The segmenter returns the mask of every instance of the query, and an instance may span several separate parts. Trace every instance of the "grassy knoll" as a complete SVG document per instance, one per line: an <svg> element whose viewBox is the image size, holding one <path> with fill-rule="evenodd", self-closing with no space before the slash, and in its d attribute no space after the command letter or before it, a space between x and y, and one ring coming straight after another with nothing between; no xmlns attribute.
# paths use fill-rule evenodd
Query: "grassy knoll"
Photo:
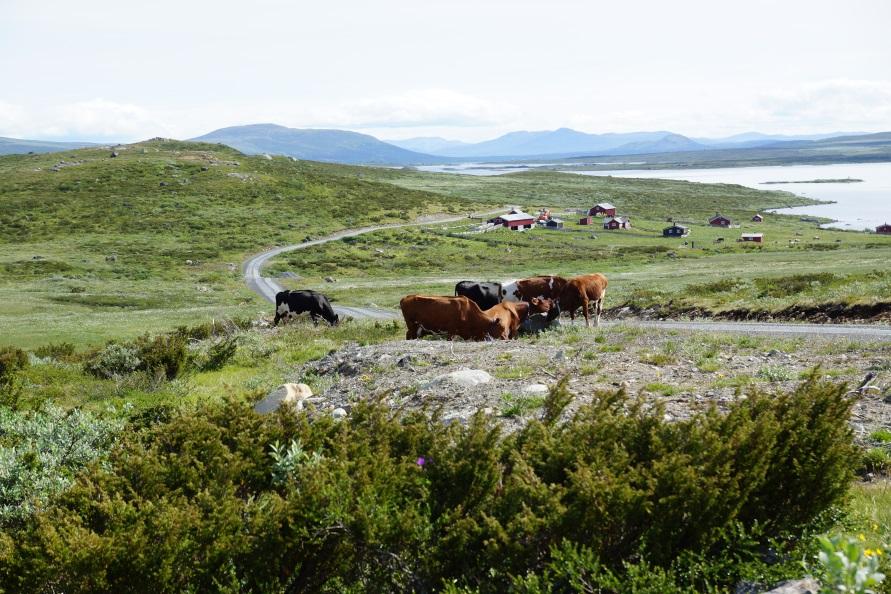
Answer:
<svg viewBox="0 0 891 594"><path fill-rule="evenodd" d="M117 157L111 157L111 149L97 148L42 155L17 155L0 157L0 328L0 344L31 346L53 341L88 343L225 316L254 314L266 306L242 285L239 267L244 257L272 245L298 242L346 227L411 220L422 214L473 210L470 201L400 188L370 180L334 175L316 164L280 158L247 157L224 146L170 141L151 141L116 148Z"/></svg>

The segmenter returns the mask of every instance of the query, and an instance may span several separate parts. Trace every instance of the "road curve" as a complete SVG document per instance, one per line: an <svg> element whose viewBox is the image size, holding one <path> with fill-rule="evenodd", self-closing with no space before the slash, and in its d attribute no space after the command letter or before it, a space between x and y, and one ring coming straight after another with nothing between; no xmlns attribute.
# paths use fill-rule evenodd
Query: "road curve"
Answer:
<svg viewBox="0 0 891 594"><path fill-rule="evenodd" d="M249 288L271 303L275 303L275 294L283 289L274 279L262 276L261 269L269 259L286 252L303 249L333 241L386 229L439 224L465 220L467 215L433 219L419 222L378 225L354 229L339 231L323 238L302 243L277 247L253 256L243 264L243 272L246 283ZM385 320L399 318L398 313L392 310L374 308L333 305L335 312L339 315L357 318L365 318ZM477 217L502 212L504 208L484 213L476 213Z"/></svg>
<svg viewBox="0 0 891 594"><path fill-rule="evenodd" d="M868 340L891 340L891 326L884 325L779 323L765 322L687 321L667 321L627 320L623 321L604 321L601 326L608 327L619 324L636 325L641 327L673 330L722 332L795 336L816 336ZM245 262L243 266L245 280L248 287L268 301L274 304L276 293L284 289L273 279L262 276L261 269L268 260L282 253L306 248L345 238L385 229L445 223L465 220L465 215L421 222L380 225L340 231L323 238L302 243L277 247L256 255ZM399 315L396 311L387 309L333 305L337 315L359 318L383 320L398 319ZM504 210L500 209L483 215Z"/></svg>

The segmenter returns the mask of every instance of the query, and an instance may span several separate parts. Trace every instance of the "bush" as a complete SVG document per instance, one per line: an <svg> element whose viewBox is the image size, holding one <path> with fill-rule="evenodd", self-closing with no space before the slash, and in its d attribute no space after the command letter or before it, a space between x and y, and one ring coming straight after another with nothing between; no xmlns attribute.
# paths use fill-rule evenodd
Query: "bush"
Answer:
<svg viewBox="0 0 891 594"><path fill-rule="evenodd" d="M188 359L187 338L175 333L167 335L161 335L151 338L148 334L138 338L133 344L138 350L138 355L141 361L138 369L160 376L164 376L169 380L176 378L185 368Z"/></svg>
<svg viewBox="0 0 891 594"><path fill-rule="evenodd" d="M167 413L124 433L105 464L89 466L70 490L39 512L33 521L0 537L0 589L15 591L219 591L222 581L240 591L436 591L448 584L451 592L575 592L581 584L591 592L703 592L734 584L741 572L737 533L748 531L759 538L747 550L818 523L824 512L843 497L851 479L849 463L855 452L848 423L851 404L843 390L811 376L793 392L768 395L755 391L731 404L726 415L712 409L675 424L664 421L664 410L620 392L603 392L571 414L565 412L571 398L563 381L551 391L540 416L514 435L502 436L498 423L479 413L466 424L444 424L439 415L396 415L381 403L356 403L346 421L287 410L263 417L236 401ZM720 573L677 572L673 564L687 554L720 561Z"/></svg>
<svg viewBox="0 0 891 594"><path fill-rule="evenodd" d="M231 336L222 338L210 344L207 349L194 355L193 359L193 363L196 368L203 371L209 371L221 369L236 354L238 345L238 340L237 336Z"/></svg>
<svg viewBox="0 0 891 594"><path fill-rule="evenodd" d="M135 348L115 343L111 343L85 363L85 370L94 376L108 379L125 376L140 368L142 362Z"/></svg>
<svg viewBox="0 0 891 594"><path fill-rule="evenodd" d="M29 367L29 359L26 352L15 347L0 347L0 406L16 407L22 388L22 384L17 372Z"/></svg>
<svg viewBox="0 0 891 594"><path fill-rule="evenodd" d="M76 350L74 345L66 342L54 343L38 347L34 352L37 357L44 358L50 358L62 361L71 360L74 356Z"/></svg>

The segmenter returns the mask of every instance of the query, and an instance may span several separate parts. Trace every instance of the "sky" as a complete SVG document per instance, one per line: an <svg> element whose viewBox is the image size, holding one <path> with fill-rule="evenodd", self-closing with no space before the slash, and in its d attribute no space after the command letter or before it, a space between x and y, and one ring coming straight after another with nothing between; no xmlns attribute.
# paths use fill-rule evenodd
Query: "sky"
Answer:
<svg viewBox="0 0 891 594"><path fill-rule="evenodd" d="M891 130L891 1L757 0L587 1L565 0L400 0L311 2L295 0L155 0L140 2L113 0L0 0L0 136L53 140L133 141L158 136L187 139L224 126L271 122L293 127L350 129L390 140L429 135L468 141L485 140L513 130L539 130L569 127L591 133L668 130L694 137L719 137L750 131L791 134Z"/></svg>

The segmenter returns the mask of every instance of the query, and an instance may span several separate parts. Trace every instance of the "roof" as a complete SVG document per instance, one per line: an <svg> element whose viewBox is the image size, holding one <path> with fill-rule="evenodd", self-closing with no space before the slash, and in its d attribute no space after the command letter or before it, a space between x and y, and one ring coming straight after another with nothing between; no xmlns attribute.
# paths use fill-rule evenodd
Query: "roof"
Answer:
<svg viewBox="0 0 891 594"><path fill-rule="evenodd" d="M676 223L674 223L674 224L668 227L666 227L666 229L677 228L684 229L684 230L688 229L688 227L684 225Z"/></svg>
<svg viewBox="0 0 891 594"><path fill-rule="evenodd" d="M510 222L515 221L530 219L534 219L533 215L528 214L521 211L513 212L507 214L501 215L494 218Z"/></svg>
<svg viewBox="0 0 891 594"><path fill-rule="evenodd" d="M619 216L615 217L609 217L603 220L604 224L607 224L613 221L615 221L621 223L625 223L630 222L629 218L625 216Z"/></svg>
<svg viewBox="0 0 891 594"><path fill-rule="evenodd" d="M744 233L740 236L743 238L763 238L763 233Z"/></svg>
<svg viewBox="0 0 891 594"><path fill-rule="evenodd" d="M711 221L719 219L730 220L729 217L724 216L724 215L717 214L712 217L710 217L709 221Z"/></svg>
<svg viewBox="0 0 891 594"><path fill-rule="evenodd" d="M613 209L617 208L613 205L609 203L599 203L595 205L595 207L599 207L602 209Z"/></svg>
<svg viewBox="0 0 891 594"><path fill-rule="evenodd" d="M552 218L548 220L548 223L554 222L556 224L562 224L564 221L562 219L556 218Z"/></svg>

